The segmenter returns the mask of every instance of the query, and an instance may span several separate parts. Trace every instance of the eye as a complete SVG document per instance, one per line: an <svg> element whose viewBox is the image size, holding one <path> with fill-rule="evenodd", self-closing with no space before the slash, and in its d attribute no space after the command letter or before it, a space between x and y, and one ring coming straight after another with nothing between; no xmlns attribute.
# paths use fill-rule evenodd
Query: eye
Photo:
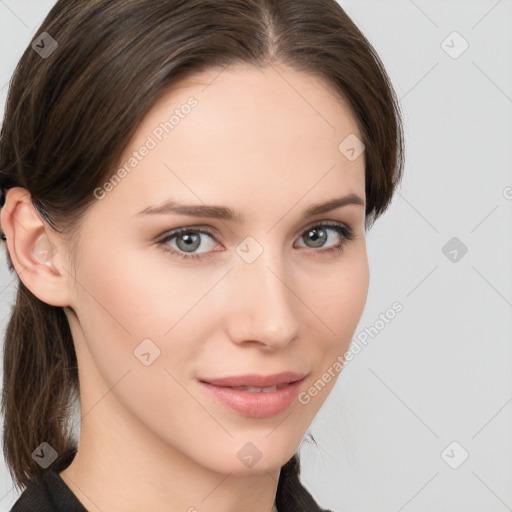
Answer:
<svg viewBox="0 0 512 512"><path fill-rule="evenodd" d="M351 228L344 224L337 222L328 222L330 223L316 224L306 229L302 234L300 238L305 239L313 250L308 252L324 254L339 253L342 251L346 243L354 239L354 234ZM182 259L190 259L201 260L214 255L217 251L207 250L203 253L193 253L202 244L201 235L206 235L215 241L215 235L209 230L190 227L180 228L171 232L158 242L159 247L165 252ZM320 251L315 249L323 248L328 240L333 240L334 245L326 249ZM176 240L176 247L169 246L169 242Z"/></svg>
<svg viewBox="0 0 512 512"><path fill-rule="evenodd" d="M329 231L334 234L331 238L335 243L335 245L321 251L312 251L312 252L321 254L341 252L344 248L346 243L354 239L354 234L351 228L344 224L336 222L337 223L326 223L312 226L303 233L301 237L310 242L313 248L323 247L329 239Z"/></svg>
<svg viewBox="0 0 512 512"><path fill-rule="evenodd" d="M197 249L201 244L201 235L207 235L214 240L214 234L207 230L192 228L181 228L171 232L171 233L159 242L159 244L163 250L184 259L203 259L203 256L188 253ZM173 241L175 238L177 241L177 248L169 248L168 242ZM209 254L205 257L208 257L212 254Z"/></svg>

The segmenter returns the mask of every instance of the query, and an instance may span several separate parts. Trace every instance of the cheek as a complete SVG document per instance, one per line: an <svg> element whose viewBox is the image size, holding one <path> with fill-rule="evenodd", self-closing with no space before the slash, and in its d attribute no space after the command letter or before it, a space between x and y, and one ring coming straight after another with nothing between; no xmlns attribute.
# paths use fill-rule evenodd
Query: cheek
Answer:
<svg viewBox="0 0 512 512"><path fill-rule="evenodd" d="M187 288L187 284L179 280L179 273L166 270L164 266L153 264L154 258L146 256L143 251L128 248L113 251L116 244L123 248L123 243L116 240L110 240L101 251L93 251L82 257L77 281L84 284L78 287L79 294L78 301L83 311L94 316L94 322L99 321L97 327L111 325L122 332L124 337L131 337L134 344L139 338L154 336L159 338L172 327L175 318L184 307L182 306L183 290ZM123 254L122 258L117 257L119 253Z"/></svg>
<svg viewBox="0 0 512 512"><path fill-rule="evenodd" d="M366 303L369 280L369 271L366 253L361 253L357 259L340 261L340 267L330 269L331 279L317 278L315 287L310 281L310 292L313 288L315 293L307 295L308 299L307 303L316 315L309 315L310 320L303 341L303 354L307 354L312 374L298 399L310 423L329 395L343 369L343 359L353 337Z"/></svg>
<svg viewBox="0 0 512 512"><path fill-rule="evenodd" d="M315 281L309 280L310 295L306 295L306 288L301 293L307 298L306 302L315 315L308 315L307 333L304 337L304 353L307 353L312 366L313 377L310 379L309 386L316 386L307 397L311 402L311 414L315 413L327 397L342 370L342 361L353 337L366 303L369 281L369 270L366 252L361 249L346 258L341 257L338 264L330 266L326 271L329 275L317 273ZM322 381L317 386L318 378Z"/></svg>
<svg viewBox="0 0 512 512"><path fill-rule="evenodd" d="M190 277L180 279L175 276L179 273L168 272L168 277L162 276L162 268L141 263L140 256L128 254L118 262L109 261L108 252L104 251L101 255L91 254L82 258L77 283L77 312L84 335L84 341L91 358L90 363L97 368L98 376L106 383L106 390L97 393L101 395L110 389L123 405L153 430L169 426L168 435L176 437L184 434L172 429L179 429L180 421L175 412L178 404L185 416L194 415L205 419L206 414L182 386L190 360L197 356L198 331L205 328L197 320L193 307L211 286L211 279L196 288L190 286ZM85 374L82 380L97 390L97 384ZM181 290L195 290L184 295Z"/></svg>
<svg viewBox="0 0 512 512"><path fill-rule="evenodd" d="M366 303L369 281L368 263L366 258L362 258L357 265L351 266L350 271L345 273L338 283L331 283L330 289L332 298L331 303L331 307L327 310L330 312L333 329L342 337L345 342L350 341L359 322Z"/></svg>
<svg viewBox="0 0 512 512"><path fill-rule="evenodd" d="M310 326L312 332L316 330L323 341L323 349L333 346L338 348L342 345L348 344L358 324L366 303L369 281L369 270L366 252L362 250L350 255L350 258L340 258L339 262L327 267L322 271L315 271L302 288L302 296L315 314L316 326Z"/></svg>
<svg viewBox="0 0 512 512"><path fill-rule="evenodd" d="M77 280L78 284L77 311L86 340L97 365L105 375L112 379L117 376L112 374L128 368L143 366L141 354L150 351L151 366L161 369L177 367L195 353L204 327L205 317L201 298L207 294L214 281L213 277L183 269L171 268L165 265L154 265L151 257L145 258L137 251L125 251L122 259L116 260L111 257L113 252L106 249L100 254L95 250L82 259Z"/></svg>

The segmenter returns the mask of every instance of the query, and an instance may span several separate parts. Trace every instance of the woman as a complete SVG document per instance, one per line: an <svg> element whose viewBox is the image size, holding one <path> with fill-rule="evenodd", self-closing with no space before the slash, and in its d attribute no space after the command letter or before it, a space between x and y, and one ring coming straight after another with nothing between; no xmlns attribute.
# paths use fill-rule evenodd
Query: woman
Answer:
<svg viewBox="0 0 512 512"><path fill-rule="evenodd" d="M298 445L334 385L365 304L369 277L364 233L389 205L403 169L403 138L399 107L391 83L375 51L335 0L96 0L92 2L58 1L42 24L32 45L23 54L10 85L1 137L0 184L6 195L0 217L10 269L19 277L18 291L5 336L2 409L4 416L4 456L17 488L26 487L12 510L152 510L278 512L323 510L299 481ZM73 405L80 403L79 442L73 434Z"/></svg>

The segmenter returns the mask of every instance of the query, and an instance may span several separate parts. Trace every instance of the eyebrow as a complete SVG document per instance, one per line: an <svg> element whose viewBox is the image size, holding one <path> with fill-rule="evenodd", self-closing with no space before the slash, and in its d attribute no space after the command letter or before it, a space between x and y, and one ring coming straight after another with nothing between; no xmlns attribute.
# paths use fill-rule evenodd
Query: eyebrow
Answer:
<svg viewBox="0 0 512 512"><path fill-rule="evenodd" d="M150 206L139 212L135 215L160 214L175 214L206 218L211 218L235 222L243 222L245 218L230 208L222 206L206 205L189 205L180 203L173 200L169 200L163 204L158 206ZM304 211L303 217L306 218L329 212L335 209L348 205L357 205L364 206L366 202L357 195L352 193L345 196L314 205Z"/></svg>

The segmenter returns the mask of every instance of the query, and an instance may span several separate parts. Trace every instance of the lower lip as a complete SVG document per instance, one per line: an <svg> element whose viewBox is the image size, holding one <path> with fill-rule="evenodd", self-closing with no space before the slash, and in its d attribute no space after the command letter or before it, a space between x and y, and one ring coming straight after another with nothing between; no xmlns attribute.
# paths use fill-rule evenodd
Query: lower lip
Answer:
<svg viewBox="0 0 512 512"><path fill-rule="evenodd" d="M237 390L229 387L217 386L204 382L199 381L203 388L220 402L226 405L238 413L243 416L254 418L266 418L278 414L286 409L293 403L297 396L301 385L305 378L303 378L275 391L267 392L253 392Z"/></svg>

